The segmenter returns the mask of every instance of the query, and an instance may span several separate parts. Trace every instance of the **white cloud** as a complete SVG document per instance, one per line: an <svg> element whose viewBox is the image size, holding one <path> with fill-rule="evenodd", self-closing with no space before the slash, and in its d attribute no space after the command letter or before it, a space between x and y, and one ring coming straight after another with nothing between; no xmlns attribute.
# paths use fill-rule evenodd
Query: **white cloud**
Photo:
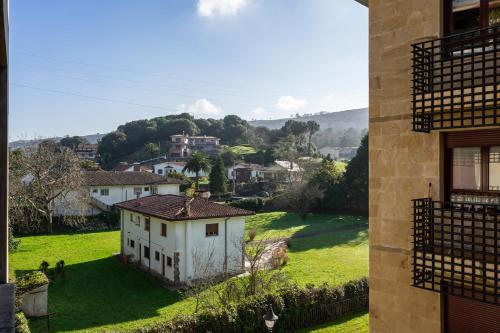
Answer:
<svg viewBox="0 0 500 333"><path fill-rule="evenodd" d="M276 107L281 110L288 111L295 111L303 108L308 104L307 100L303 99L298 99L291 96L283 96L278 99L278 100L276 104Z"/></svg>
<svg viewBox="0 0 500 333"><path fill-rule="evenodd" d="M257 116L261 116L265 114L266 112L267 111L263 108L259 107L260 108L257 108L251 111L251 113Z"/></svg>
<svg viewBox="0 0 500 333"><path fill-rule="evenodd" d="M198 0L197 5L197 11L198 15L204 17L227 16L231 16L237 14L238 11L242 9L248 4L249 0Z"/></svg>
<svg viewBox="0 0 500 333"><path fill-rule="evenodd" d="M186 112L198 117L204 117L208 116L213 117L221 114L221 108L216 106L208 100L204 98L197 100L193 103L189 105L183 104L178 107L180 112Z"/></svg>

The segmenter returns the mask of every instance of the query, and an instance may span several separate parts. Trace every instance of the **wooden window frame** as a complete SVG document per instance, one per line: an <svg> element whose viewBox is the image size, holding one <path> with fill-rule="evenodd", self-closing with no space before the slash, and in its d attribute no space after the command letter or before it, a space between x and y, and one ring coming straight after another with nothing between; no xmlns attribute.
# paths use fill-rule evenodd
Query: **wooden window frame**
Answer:
<svg viewBox="0 0 500 333"><path fill-rule="evenodd" d="M150 217L145 217L145 219L144 230L149 232L151 228L151 221Z"/></svg>
<svg viewBox="0 0 500 333"><path fill-rule="evenodd" d="M166 237L167 237L167 224L165 223L161 223L161 236Z"/></svg>
<svg viewBox="0 0 500 333"><path fill-rule="evenodd" d="M211 237L218 236L219 234L219 224L217 223L209 223L205 225L206 227L206 237ZM216 230L211 230L214 229Z"/></svg>
<svg viewBox="0 0 500 333"><path fill-rule="evenodd" d="M500 146L500 129L493 130L469 131L452 132L445 134L445 154L444 158L445 168L445 200L449 202L452 194L479 195L496 196L500 196L500 191L495 191L489 190L489 153L490 147L496 146ZM453 189L453 148L466 148L468 147L481 147L481 181L480 190L471 190Z"/></svg>

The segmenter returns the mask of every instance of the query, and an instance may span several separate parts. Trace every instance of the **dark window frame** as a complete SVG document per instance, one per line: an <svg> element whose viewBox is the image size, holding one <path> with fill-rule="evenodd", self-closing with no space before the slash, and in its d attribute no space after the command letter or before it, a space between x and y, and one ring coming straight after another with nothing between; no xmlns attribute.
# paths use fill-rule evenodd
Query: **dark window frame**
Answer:
<svg viewBox="0 0 500 333"><path fill-rule="evenodd" d="M167 237L167 224L165 223L161 223L161 236L166 237Z"/></svg>
<svg viewBox="0 0 500 333"><path fill-rule="evenodd" d="M135 248L135 241L134 240L130 240L130 246L131 248Z"/></svg>
<svg viewBox="0 0 500 333"><path fill-rule="evenodd" d="M444 36L449 36L458 33L453 30L453 0L443 0L443 30ZM480 15L479 24L478 28L486 28L490 26L489 21L489 15L490 9L489 4L490 6L489 0L480 0L480 4L479 11Z"/></svg>
<svg viewBox="0 0 500 333"><path fill-rule="evenodd" d="M205 225L206 227L206 237L211 237L220 235L219 234L219 224L217 223L209 223Z"/></svg>
<svg viewBox="0 0 500 333"><path fill-rule="evenodd" d="M155 251L155 259L156 261L160 261L160 252L159 251Z"/></svg>
<svg viewBox="0 0 500 333"><path fill-rule="evenodd" d="M144 230L149 232L151 228L151 221L150 217L145 217L145 219Z"/></svg>
<svg viewBox="0 0 500 333"><path fill-rule="evenodd" d="M500 146L500 130L496 129L494 130L470 131L465 131L446 133L445 138L445 148L444 161L445 177L444 181L445 191L445 200L450 201L452 194L479 195L494 196L500 196L500 191L489 190L489 157L490 147L496 146ZM465 148L467 147L481 147L481 181L480 190L454 189L453 186L453 148Z"/></svg>
<svg viewBox="0 0 500 333"><path fill-rule="evenodd" d="M172 267L172 257L168 256L167 256L167 261L166 259L167 265L168 267Z"/></svg>
<svg viewBox="0 0 500 333"><path fill-rule="evenodd" d="M150 259L150 249L149 247L144 245L144 250L143 257L146 259Z"/></svg>

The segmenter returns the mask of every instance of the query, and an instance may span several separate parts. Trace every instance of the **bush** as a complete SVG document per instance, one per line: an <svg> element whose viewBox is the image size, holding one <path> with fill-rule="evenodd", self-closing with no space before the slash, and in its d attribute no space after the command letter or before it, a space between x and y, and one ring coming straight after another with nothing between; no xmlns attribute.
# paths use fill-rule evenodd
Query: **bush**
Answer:
<svg viewBox="0 0 500 333"><path fill-rule="evenodd" d="M272 293L260 294L246 298L240 303L231 305L223 309L214 308L191 316L185 315L179 316L169 321L136 330L136 332L147 333L160 333L233 332L262 332L266 331L262 318L270 303L279 317L274 332L288 332L333 320L339 317L359 312L368 308L368 280L364 278L356 281L349 282L341 286L335 287L324 284L318 287L310 286L303 288L293 285Z"/></svg>
<svg viewBox="0 0 500 333"><path fill-rule="evenodd" d="M28 322L23 312L20 312L16 313L16 323L15 332L18 333L29 333L31 332L29 328Z"/></svg>
<svg viewBox="0 0 500 333"><path fill-rule="evenodd" d="M8 231L8 247L9 251L13 251L17 250L19 246L21 241L20 240L15 238L14 236L12 227L9 224Z"/></svg>
<svg viewBox="0 0 500 333"><path fill-rule="evenodd" d="M253 241L255 239L256 235L256 230L254 229L250 229L248 233L248 235L249 241Z"/></svg>
<svg viewBox="0 0 500 333"><path fill-rule="evenodd" d="M42 261L42 262L39 267L39 271L44 272L42 273L47 273L48 271L48 267L51 265L46 261Z"/></svg>
<svg viewBox="0 0 500 333"><path fill-rule="evenodd" d="M49 283L49 281L45 273L39 271L35 271L30 273L25 274L16 280L16 296L20 296L32 290Z"/></svg>
<svg viewBox="0 0 500 333"><path fill-rule="evenodd" d="M235 201L231 202L228 204L229 206L248 210L256 212L258 212L262 211L266 209L270 209L271 205L270 206L271 200L267 198L250 198L248 199L242 199Z"/></svg>

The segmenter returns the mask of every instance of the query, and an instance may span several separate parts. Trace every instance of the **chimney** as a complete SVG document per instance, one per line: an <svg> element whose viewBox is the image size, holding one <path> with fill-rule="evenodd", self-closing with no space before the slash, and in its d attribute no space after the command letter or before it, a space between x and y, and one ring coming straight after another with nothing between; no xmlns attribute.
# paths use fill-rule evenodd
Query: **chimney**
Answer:
<svg viewBox="0 0 500 333"><path fill-rule="evenodd" d="M140 167L141 167L139 163L137 163L137 162L133 164L133 171L138 172L140 171Z"/></svg>

